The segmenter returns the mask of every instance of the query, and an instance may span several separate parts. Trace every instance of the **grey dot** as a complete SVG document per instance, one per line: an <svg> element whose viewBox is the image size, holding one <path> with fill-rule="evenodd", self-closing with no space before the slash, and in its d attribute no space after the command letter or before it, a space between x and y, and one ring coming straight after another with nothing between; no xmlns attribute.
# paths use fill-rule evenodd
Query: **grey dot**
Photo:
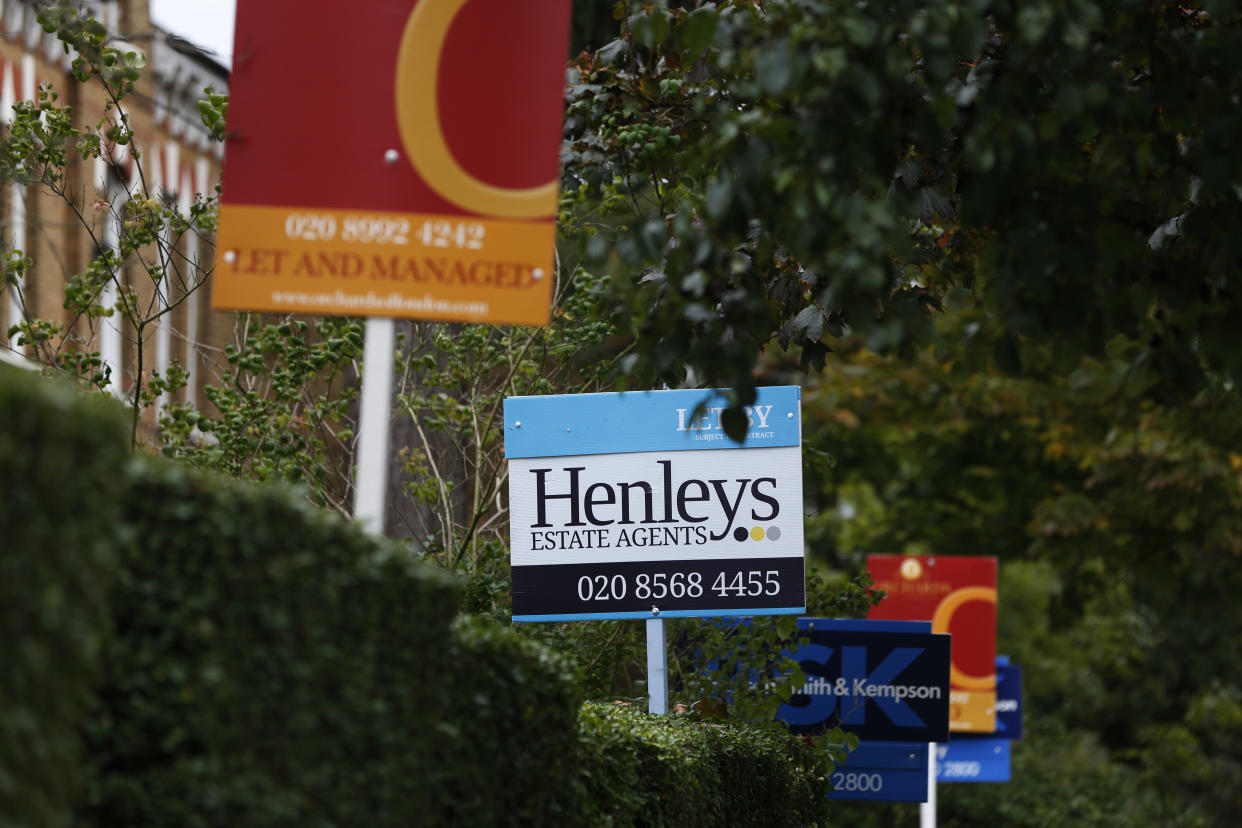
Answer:
<svg viewBox="0 0 1242 828"><path fill-rule="evenodd" d="M781 532L780 527L770 527L767 531L767 535L768 539L774 541L778 540L781 536Z"/></svg>

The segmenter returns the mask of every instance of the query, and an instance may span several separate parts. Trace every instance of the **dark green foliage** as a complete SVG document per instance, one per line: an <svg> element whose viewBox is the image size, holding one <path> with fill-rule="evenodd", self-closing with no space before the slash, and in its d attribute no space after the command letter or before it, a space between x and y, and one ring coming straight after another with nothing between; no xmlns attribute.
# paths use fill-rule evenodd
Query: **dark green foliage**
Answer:
<svg viewBox="0 0 1242 828"><path fill-rule="evenodd" d="M0 407L9 426L0 438L0 461L28 484L4 497L3 634L10 657L0 680L1 817L6 825L80 824L206 826L413 825L682 824L812 823L823 806L825 754L779 733L586 707L580 731L576 691L564 660L536 642L483 618L454 618L459 592L452 578L308 503L295 489L237 483L154 458L127 455L124 416L116 404L8 373L0 377ZM71 785L82 766L88 776L84 793ZM85 763L78 757L76 729L85 741Z"/></svg>
<svg viewBox="0 0 1242 828"><path fill-rule="evenodd" d="M310 322L288 319L277 323L257 314L240 314L237 325L238 344L224 347L228 365L218 385L207 384L203 391L218 414L209 417L187 403L174 403L165 410L160 436L164 454L196 467L218 471L238 479L268 480L307 484L311 489L309 498L319 505L329 505L346 514L350 481L348 442L353 436L348 413L359 392L346 378L363 348L363 326L356 318L326 317ZM212 435L207 440L195 430Z"/></svg>
<svg viewBox="0 0 1242 828"><path fill-rule="evenodd" d="M410 814L428 814L433 792L425 779L445 737L438 727L454 686L444 678L450 657L445 643L458 595L448 577L367 536L358 527L314 509L295 493L281 488L248 486L195 473L160 460L134 464L126 488L126 520L133 530L111 598L115 636L106 651L106 674L99 687L99 704L86 726L95 780L85 815L98 825L408 825Z"/></svg>
<svg viewBox="0 0 1242 828"><path fill-rule="evenodd" d="M446 678L451 689L446 718L434 724L430 736L439 747L436 763L427 772L428 785L437 795L434 825L577 825L578 795L576 784L578 744L576 691L563 656L510 630L478 617L460 616L454 625L449 646L451 671Z"/></svg>
<svg viewBox="0 0 1242 828"><path fill-rule="evenodd" d="M1143 784L1134 768L1112 761L1090 733L1064 730L1047 721L1012 744L1012 780L1007 783L946 783L937 786L938 824L955 828L1038 828L1070 826L1077 828L1130 828L1134 826L1161 826L1165 828L1196 828L1207 825L1192 814L1161 803L1158 789ZM918 824L918 805L902 804L834 802L832 815L838 824L858 828L903 828Z"/></svg>
<svg viewBox="0 0 1242 828"><path fill-rule="evenodd" d="M579 715L583 747L582 768L588 824L603 826L777 826L809 826L826 824L829 763L827 751L778 732L701 721L688 716L656 717L621 705L585 704Z"/></svg>
<svg viewBox="0 0 1242 828"><path fill-rule="evenodd" d="M43 826L68 824L68 804L80 784L80 755L77 725L86 707L107 622L104 596L113 561L118 494L114 481L126 461L126 424L120 406L103 398L83 398L70 389L0 365L0 584L0 826Z"/></svg>
<svg viewBox="0 0 1242 828"><path fill-rule="evenodd" d="M1178 808L1161 805L1159 793L1153 786L1144 785L1133 768L1113 761L1090 733L1060 730L1055 723L1044 720L1044 724L1012 745L1012 782L1005 784L945 784L938 789L941 817L945 824L967 828L989 828L996 825L1026 828L1055 825L1088 828L1127 828L1140 825L1197 826L1205 824Z"/></svg>
<svg viewBox="0 0 1242 828"><path fill-rule="evenodd" d="M632 2L617 39L577 61L568 94L565 190L579 205L584 249L608 272L636 341L625 367L640 382L682 382L688 367L701 383L733 385L744 403L757 382L755 363L777 339L804 370L820 367L847 330L876 350L907 353L930 336L934 312L956 294L967 295L997 335L978 340L990 361L1013 373L1026 371L1030 348L1050 345L1064 364L1101 354L1115 335L1132 343L1135 374L1160 379L1169 398L1187 400L1203 387L1242 372L1236 337L1242 253L1240 183L1242 24L1238 3L966 2L843 2L718 0L689 11L660 3Z"/></svg>
<svg viewBox="0 0 1242 828"><path fill-rule="evenodd" d="M1242 774L1242 639L1238 637L1242 498L1242 410L1235 390L1203 391L1190 405L1161 402L1130 343L1114 338L1103 360L1086 359L1069 372L1056 369L1054 348L1025 351L1026 378L963 368L971 340L991 336L979 317L949 306L938 325L940 342L911 361L882 358L853 347L849 339L822 376L804 389L807 439L833 453L839 463L808 498L819 504L806 529L811 549L843 566L855 566L868 549L928 554L982 552L1000 556L999 648L1025 667L1026 723L1047 735L1038 755L1053 763L1057 753L1088 755L1066 745L1089 743L1095 768L1064 777L1028 773L1008 785L1011 799L1032 805L1032 813L1054 814L1049 787L1086 797L1084 779L1100 791L1123 788L1136 816L1128 822L1099 815L1100 799L1082 806L1080 823L1063 822L1051 814L1043 824L1176 824L1233 826L1242 803L1237 794ZM971 803L992 802L981 793L968 796ZM1033 808L1042 796L1048 808Z"/></svg>
<svg viewBox="0 0 1242 828"><path fill-rule="evenodd" d="M780 615L739 618L709 619L679 619L670 626L671 640L669 670L672 698L703 711L714 711L758 727L784 731L784 725L775 720L777 710L807 679L800 666L788 654L810 639L796 630L796 616ZM871 589L872 580L866 572L847 582L828 583L817 571L809 570L806 579L807 616L814 617L864 617L882 593Z"/></svg>

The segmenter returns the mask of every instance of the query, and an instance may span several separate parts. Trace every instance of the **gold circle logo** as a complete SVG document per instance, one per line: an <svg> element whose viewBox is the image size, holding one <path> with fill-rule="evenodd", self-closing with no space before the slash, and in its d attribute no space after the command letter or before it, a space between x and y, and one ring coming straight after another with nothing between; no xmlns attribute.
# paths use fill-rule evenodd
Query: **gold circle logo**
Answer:
<svg viewBox="0 0 1242 828"><path fill-rule="evenodd" d="M441 56L449 30L459 11L470 0L419 0L407 22L397 55L395 86L395 106L399 133L408 158L422 179L441 196L459 207L476 214L519 219L549 217L555 213L558 184L556 179L532 188L506 188L493 186L478 180L458 164L447 145L439 113L437 86Z"/></svg>
<svg viewBox="0 0 1242 828"><path fill-rule="evenodd" d="M907 558L901 564L899 570L901 576L908 580L914 580L922 576L923 569L921 564L916 558Z"/></svg>
<svg viewBox="0 0 1242 828"><path fill-rule="evenodd" d="M950 593L943 598L933 614L932 625L934 633L949 633L952 617L961 606L969 602L980 601L994 605L997 603L997 590L990 587L972 586L962 588ZM995 689L995 672L980 676L972 676L959 669L951 660L950 677L952 685L970 691L983 691Z"/></svg>

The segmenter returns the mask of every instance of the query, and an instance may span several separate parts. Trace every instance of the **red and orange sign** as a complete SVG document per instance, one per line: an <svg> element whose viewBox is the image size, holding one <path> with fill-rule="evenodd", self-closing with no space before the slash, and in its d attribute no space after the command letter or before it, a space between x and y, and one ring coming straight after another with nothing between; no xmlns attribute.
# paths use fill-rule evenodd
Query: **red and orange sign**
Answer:
<svg viewBox="0 0 1242 828"><path fill-rule="evenodd" d="M922 557L891 555L871 555L866 560L878 588L886 591L887 597L871 610L868 617L879 619L931 621L933 633L951 633L950 706L950 731L990 733L995 731L996 682L995 669L996 647L997 558L981 556L946 556Z"/></svg>
<svg viewBox="0 0 1242 828"><path fill-rule="evenodd" d="M216 308L523 324L547 324L554 272L555 218L570 0L365 0L316 6L313 14L298 0L241 0L238 5L218 241L220 260L214 275L213 304Z"/></svg>

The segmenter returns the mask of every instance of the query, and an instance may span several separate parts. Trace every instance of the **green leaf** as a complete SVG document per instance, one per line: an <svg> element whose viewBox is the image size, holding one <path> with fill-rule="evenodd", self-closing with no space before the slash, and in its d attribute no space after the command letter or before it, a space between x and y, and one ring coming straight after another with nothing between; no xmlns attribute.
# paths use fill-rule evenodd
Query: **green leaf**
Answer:
<svg viewBox="0 0 1242 828"><path fill-rule="evenodd" d="M738 407L730 406L721 414L721 422L728 437L736 442L743 443L748 427L748 420L745 410L739 406Z"/></svg>
<svg viewBox="0 0 1242 828"><path fill-rule="evenodd" d="M717 9L710 7L699 7L685 17L678 28L678 33L687 52L686 57L689 61L697 60L707 49L714 39L719 19L719 13Z"/></svg>
<svg viewBox="0 0 1242 828"><path fill-rule="evenodd" d="M793 77L793 58L786 44L774 44L773 48L765 50L757 57L755 66L756 78L761 88L769 94L774 95L780 94L787 88Z"/></svg>

